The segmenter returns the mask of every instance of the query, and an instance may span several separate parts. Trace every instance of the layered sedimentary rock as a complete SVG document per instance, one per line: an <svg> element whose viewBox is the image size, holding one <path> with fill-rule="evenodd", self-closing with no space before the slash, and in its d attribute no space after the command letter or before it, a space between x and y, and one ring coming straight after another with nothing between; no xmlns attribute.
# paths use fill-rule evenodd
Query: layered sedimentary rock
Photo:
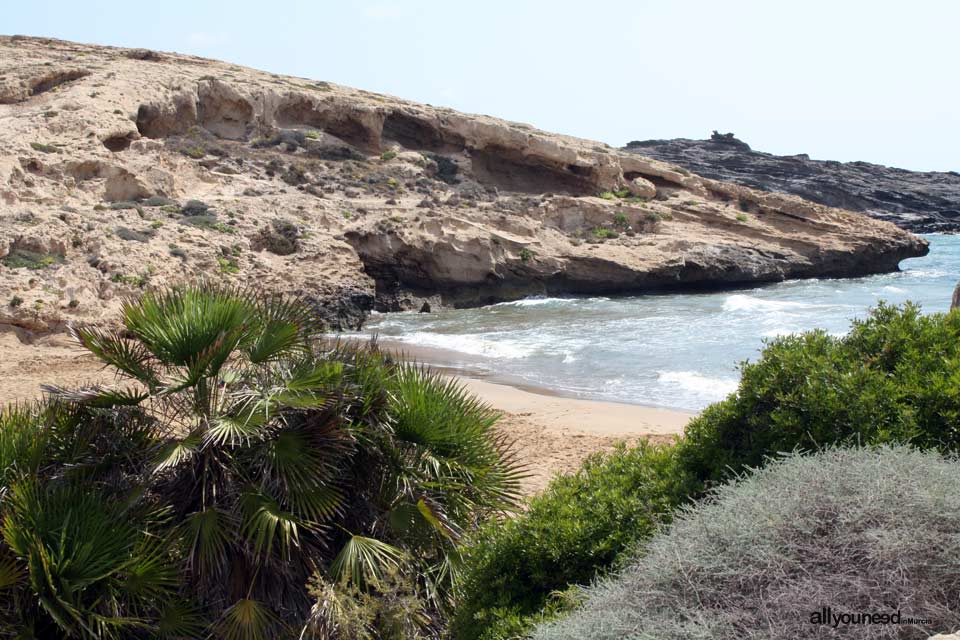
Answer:
<svg viewBox="0 0 960 640"><path fill-rule="evenodd" d="M875 218L892 222L903 228L916 232L960 232L960 174L953 172L917 172L863 162L843 162L814 160L805 154L781 156L755 151L732 135L714 132L710 139L702 140L683 139L634 141L625 146L627 151L677 164L700 175L719 180L729 181L760 190L789 193L820 204L861 212Z"/></svg>
<svg viewBox="0 0 960 640"><path fill-rule="evenodd" d="M539 131L527 125L457 112L327 83L273 74L188 56L17 37L0 39L0 322L38 330L55 329L71 318L97 320L114 314L123 295L199 274L308 296L332 327L357 327L370 309L420 308L423 304L478 305L541 293L639 293L665 289L726 286L804 277L863 275L896 269L900 260L927 252L926 242L885 222L782 195L700 177L683 168L589 141Z"/></svg>

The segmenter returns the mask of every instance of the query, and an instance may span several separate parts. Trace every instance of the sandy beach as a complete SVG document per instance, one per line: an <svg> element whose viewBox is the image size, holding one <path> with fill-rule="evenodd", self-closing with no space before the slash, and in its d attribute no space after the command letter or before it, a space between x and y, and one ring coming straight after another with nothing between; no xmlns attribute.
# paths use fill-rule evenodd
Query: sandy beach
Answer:
<svg viewBox="0 0 960 640"><path fill-rule="evenodd" d="M528 476L524 481L524 493L531 495L541 491L555 474L575 472L589 454L613 449L619 442L633 444L645 438L657 443L669 441L683 432L684 425L696 414L668 409L556 396L473 378L460 376L460 380L466 388L503 413L501 429L515 440L520 459L527 465Z"/></svg>
<svg viewBox="0 0 960 640"><path fill-rule="evenodd" d="M655 441L666 441L683 432L684 426L694 414L676 410L566 397L550 393L549 390L513 386L489 376L482 379L454 365L462 362L462 355L381 342L381 347L404 357L427 363L449 375L456 376L466 388L503 413L501 428L515 443L519 457L527 467L528 476L523 485L525 494L532 495L543 489L555 474L575 471L589 454L614 448L618 442L634 443L645 438ZM40 384L76 386L92 382L109 382L112 377L94 358L74 345L66 335L51 336L29 345L11 330L0 334L0 404L33 400L41 395Z"/></svg>

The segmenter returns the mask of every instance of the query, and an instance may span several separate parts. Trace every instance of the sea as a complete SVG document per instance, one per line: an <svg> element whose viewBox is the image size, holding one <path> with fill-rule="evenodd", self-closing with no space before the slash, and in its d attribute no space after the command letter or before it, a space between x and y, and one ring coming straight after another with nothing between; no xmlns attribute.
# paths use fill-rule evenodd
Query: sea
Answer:
<svg viewBox="0 0 960 640"><path fill-rule="evenodd" d="M960 235L929 234L930 252L926 257L903 260L899 272L858 278L797 280L729 291L646 295L626 297L539 297L471 309L375 314L363 331L387 341L416 347L419 359L472 375L576 397L698 411L737 389L740 363L757 359L765 342L780 336L819 328L839 337L847 332L853 319L862 318L880 301L899 304L913 300L927 313L948 311L954 287L960 279Z"/></svg>

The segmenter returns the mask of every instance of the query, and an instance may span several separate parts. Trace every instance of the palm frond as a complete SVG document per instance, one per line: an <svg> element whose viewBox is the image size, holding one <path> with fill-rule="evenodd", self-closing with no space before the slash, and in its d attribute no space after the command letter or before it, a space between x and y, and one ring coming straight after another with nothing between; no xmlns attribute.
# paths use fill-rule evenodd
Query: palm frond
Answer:
<svg viewBox="0 0 960 640"><path fill-rule="evenodd" d="M255 410L245 410L238 414L220 416L214 419L203 435L204 446L236 446L248 444L252 441L260 438L263 434L263 427L266 421L265 413Z"/></svg>
<svg viewBox="0 0 960 640"><path fill-rule="evenodd" d="M281 635L281 631L284 627L279 618L267 605L254 599L247 598L238 600L225 610L215 626L215 636L222 640L271 640Z"/></svg>
<svg viewBox="0 0 960 640"><path fill-rule="evenodd" d="M289 427L278 432L274 438L263 445L263 454L265 470L283 493L294 510L312 520L326 519L335 514L342 501L342 493L334 483L341 460L339 459L345 448L336 438L323 439L303 428Z"/></svg>
<svg viewBox="0 0 960 640"><path fill-rule="evenodd" d="M243 536L252 547L256 555L262 558L269 555L276 547L283 558L289 559L293 549L300 545L300 529L305 527L310 528L308 524L282 508L274 498L257 491L248 491L240 498L241 510L244 516L242 531Z"/></svg>
<svg viewBox="0 0 960 640"><path fill-rule="evenodd" d="M277 295L258 298L256 316L259 322L258 330L246 348L249 359L254 363L264 363L285 356L307 352L313 339L317 336L321 328L317 314L299 299L287 299Z"/></svg>
<svg viewBox="0 0 960 640"><path fill-rule="evenodd" d="M183 640L191 638L199 638L203 636L207 626L205 618L200 609L185 602L172 602L164 607L160 612L157 622L157 634L160 638L172 640Z"/></svg>
<svg viewBox="0 0 960 640"><path fill-rule="evenodd" d="M111 388L100 385L94 385L77 389L67 389L61 386L44 384L40 386L44 392L56 400L98 408L106 408L118 406L135 406L150 396L146 391L136 389L132 387L122 388Z"/></svg>
<svg viewBox="0 0 960 640"><path fill-rule="evenodd" d="M96 327L79 325L70 325L69 330L74 339L106 364L115 368L149 387L153 387L159 382L152 361L153 355L142 342L125 338L120 334Z"/></svg>
<svg viewBox="0 0 960 640"><path fill-rule="evenodd" d="M0 542L0 592L20 584L26 576L27 573L26 568L12 553L10 549Z"/></svg>
<svg viewBox="0 0 960 640"><path fill-rule="evenodd" d="M214 507L185 516L183 527L188 548L187 563L197 575L206 579L216 579L224 573L227 568L230 546L235 527L230 516Z"/></svg>
<svg viewBox="0 0 960 640"><path fill-rule="evenodd" d="M159 472L179 465L193 458L202 444L202 433L198 430L181 439L172 438L160 446L154 464L154 471Z"/></svg>
<svg viewBox="0 0 960 640"><path fill-rule="evenodd" d="M11 404L0 409L0 499L16 478L35 475L44 461L47 446L50 436L46 418L46 407L39 404Z"/></svg>
<svg viewBox="0 0 960 640"><path fill-rule="evenodd" d="M122 311L126 328L138 338L153 355L166 365L192 367L201 356L211 362L227 359L223 354L211 352L234 349L237 344L223 339L225 335L242 336L251 326L255 309L252 301L232 289L206 283L149 292L139 299L124 302Z"/></svg>
<svg viewBox="0 0 960 640"><path fill-rule="evenodd" d="M344 581L360 588L368 584L376 584L382 580L387 571L396 570L405 554L400 549L374 538L357 535L351 535L330 566L330 573L335 581Z"/></svg>

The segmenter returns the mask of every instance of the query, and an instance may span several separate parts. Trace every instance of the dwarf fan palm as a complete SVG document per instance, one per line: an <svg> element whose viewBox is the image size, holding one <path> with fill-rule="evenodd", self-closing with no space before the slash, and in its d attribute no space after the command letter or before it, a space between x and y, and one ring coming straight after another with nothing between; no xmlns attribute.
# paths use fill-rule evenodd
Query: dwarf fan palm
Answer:
<svg viewBox="0 0 960 640"><path fill-rule="evenodd" d="M446 608L459 537L482 517L514 507L520 477L509 455L509 445L494 434L496 414L457 386L419 367L395 363L377 349L323 343L312 310L295 300L202 283L150 293L122 305L123 328L72 327L78 341L119 374L116 385L75 390L51 387L54 429L0 431L0 462L12 461L24 488L4 477L0 497L10 540L0 550L0 589L15 582L19 591L40 596L41 586L35 579L31 554L71 552L45 539L23 539L29 512L67 502L79 486L106 506L94 512L104 528L81 526L72 513L58 527L83 546L82 538L107 537L108 563L98 573L94 556L80 558L97 576L112 576L95 602L51 600L41 618L66 634L83 635L84 626L120 637L146 632L166 637L191 636L202 619L204 632L223 638L264 638L298 634L311 600L305 586L310 576L358 602L418 600L421 604L396 608L410 613L400 627L437 630L437 614ZM343 633L336 619L321 620L331 608L315 607L307 632ZM128 588L153 596L153 609ZM115 620L100 620L102 605L114 613ZM13 411L9 422L34 423ZM170 578L170 566L176 567L176 588Z"/></svg>

